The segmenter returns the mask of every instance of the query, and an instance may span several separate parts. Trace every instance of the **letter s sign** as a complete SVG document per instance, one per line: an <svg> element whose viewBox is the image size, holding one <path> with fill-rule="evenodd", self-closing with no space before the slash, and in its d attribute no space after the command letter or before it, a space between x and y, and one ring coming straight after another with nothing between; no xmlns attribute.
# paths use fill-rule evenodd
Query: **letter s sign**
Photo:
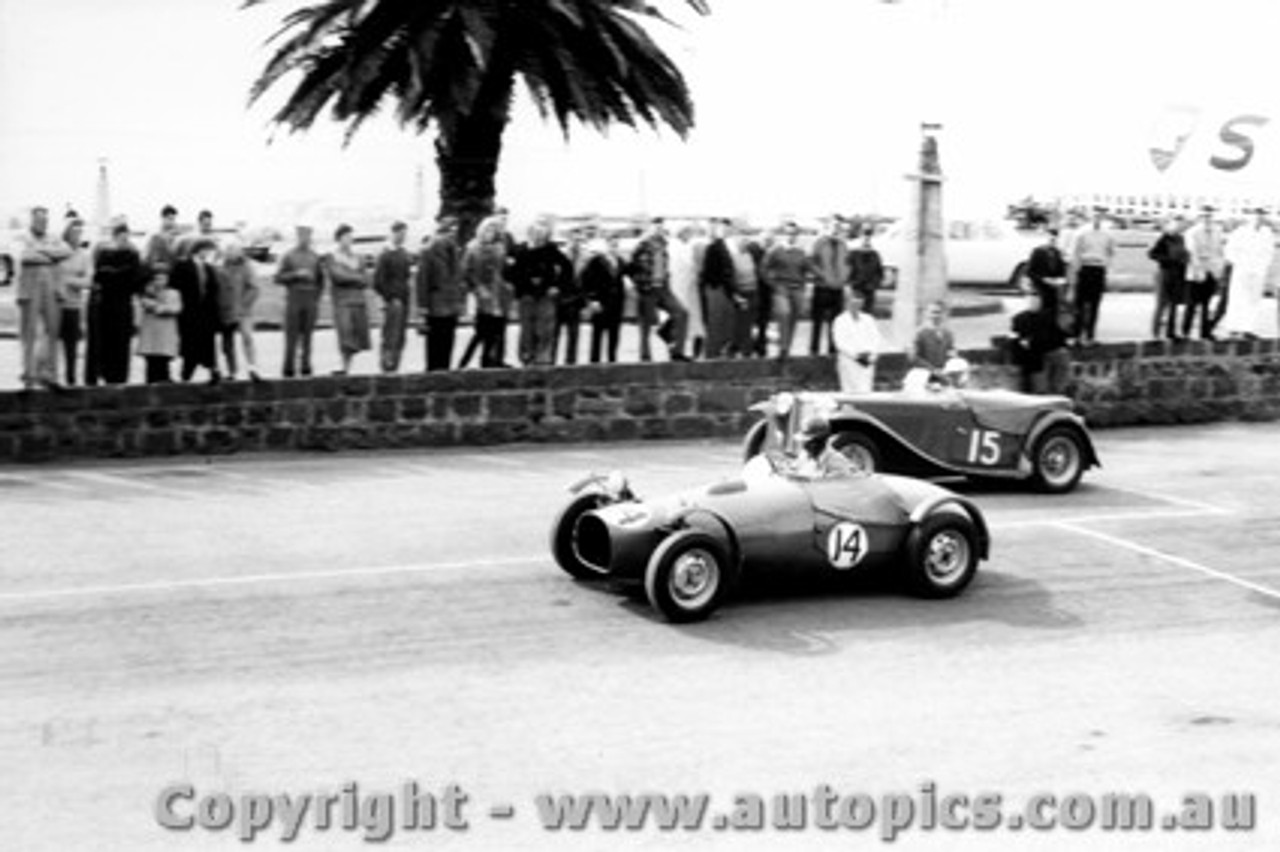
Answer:
<svg viewBox="0 0 1280 852"><path fill-rule="evenodd" d="M1209 162L1216 169L1227 171L1238 171L1248 165L1255 153L1255 144L1251 136L1238 130L1239 124L1261 128L1269 123L1269 118L1256 115L1243 115L1232 118L1221 127L1219 138L1226 145L1240 150L1238 156L1226 157L1214 155Z"/></svg>

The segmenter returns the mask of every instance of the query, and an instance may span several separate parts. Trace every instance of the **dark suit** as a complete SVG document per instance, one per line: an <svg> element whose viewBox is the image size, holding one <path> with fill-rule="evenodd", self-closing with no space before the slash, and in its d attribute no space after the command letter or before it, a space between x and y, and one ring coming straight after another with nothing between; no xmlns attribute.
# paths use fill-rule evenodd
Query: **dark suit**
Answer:
<svg viewBox="0 0 1280 852"><path fill-rule="evenodd" d="M591 316L592 332L590 347L590 361L597 364L601 359L601 342L605 341L607 361L616 363L619 333L623 315L625 295L625 280L622 259L600 254L591 258L584 267L581 275L583 294L588 302L600 308Z"/></svg>
<svg viewBox="0 0 1280 852"><path fill-rule="evenodd" d="M734 340L736 313L734 298L736 294L736 272L732 256L724 239L720 238L711 241L706 249L700 274L700 287L705 307L706 338L705 357L712 359L728 357Z"/></svg>
<svg viewBox="0 0 1280 852"><path fill-rule="evenodd" d="M219 284L216 269L211 265L202 263L192 258L179 261L173 267L170 284L181 293L182 310L178 318L182 364L182 380L189 380L198 366L205 366L212 374L217 374L216 347L215 342L220 323Z"/></svg>

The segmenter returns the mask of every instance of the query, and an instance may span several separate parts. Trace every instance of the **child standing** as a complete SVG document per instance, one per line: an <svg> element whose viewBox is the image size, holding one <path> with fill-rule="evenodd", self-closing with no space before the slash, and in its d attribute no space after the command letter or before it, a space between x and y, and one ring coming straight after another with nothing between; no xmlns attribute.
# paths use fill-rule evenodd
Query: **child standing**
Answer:
<svg viewBox="0 0 1280 852"><path fill-rule="evenodd" d="M170 383L170 363L179 351L178 315L182 312L181 293L169 285L167 273L159 273L154 276L141 297L142 315L138 338L138 352L146 361L146 383Z"/></svg>

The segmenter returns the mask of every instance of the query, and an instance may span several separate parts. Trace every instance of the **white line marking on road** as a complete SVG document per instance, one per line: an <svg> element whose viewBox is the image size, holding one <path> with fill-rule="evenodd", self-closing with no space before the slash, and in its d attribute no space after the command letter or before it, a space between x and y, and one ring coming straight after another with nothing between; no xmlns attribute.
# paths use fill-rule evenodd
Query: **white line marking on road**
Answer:
<svg viewBox="0 0 1280 852"><path fill-rule="evenodd" d="M492 464L507 467L522 467L526 466L526 462L519 460L510 459L500 455L490 455L475 453L461 456L464 459Z"/></svg>
<svg viewBox="0 0 1280 852"><path fill-rule="evenodd" d="M1183 506L1217 514L1230 514L1229 510L1207 503L1195 500L1158 493L1149 492L1142 490L1115 486L1109 484L1104 486L1109 490L1141 497L1150 500Z"/></svg>
<svg viewBox="0 0 1280 852"><path fill-rule="evenodd" d="M68 492L83 493L84 489L79 486L57 480L47 476L20 476L0 475L0 484L7 483L15 483L19 488L32 487L37 489L44 488ZM23 491L17 493L30 493Z"/></svg>
<svg viewBox="0 0 1280 852"><path fill-rule="evenodd" d="M546 560L544 556L527 556L438 563L423 563L407 565L375 566L317 571L287 572L201 578L186 580L162 581L0 593L0 603L106 596L111 595L163 592L178 590L242 586L304 580L324 580L357 577L388 576L450 570L480 570L532 564Z"/></svg>
<svg viewBox="0 0 1280 852"><path fill-rule="evenodd" d="M1261 585L1205 565L1134 542L1105 533L1077 526L1072 523L1055 523L1059 528L1097 539L1142 555L1168 562L1233 584L1273 599L1280 600L1280 590Z"/></svg>
<svg viewBox="0 0 1280 852"><path fill-rule="evenodd" d="M1002 522L992 521L989 525L992 530L1010 530L1059 525L1069 523L1092 523L1112 521L1127 521L1160 520L1182 518L1202 518L1211 515L1227 514L1225 510L1214 512L1198 509L1172 509L1164 511L1151 511L1072 516L1051 519L1045 518Z"/></svg>
<svg viewBox="0 0 1280 852"><path fill-rule="evenodd" d="M102 485L112 488L130 487L156 494L160 494L171 497L186 497L191 496L186 492L145 481L134 479L123 475L107 474L85 471L65 471L66 476L93 484Z"/></svg>

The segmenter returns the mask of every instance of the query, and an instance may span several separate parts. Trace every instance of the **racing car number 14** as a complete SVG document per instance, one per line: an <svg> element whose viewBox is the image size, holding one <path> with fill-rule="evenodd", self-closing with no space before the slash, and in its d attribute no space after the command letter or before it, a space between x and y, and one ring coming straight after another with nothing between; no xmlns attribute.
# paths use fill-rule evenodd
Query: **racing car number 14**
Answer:
<svg viewBox="0 0 1280 852"><path fill-rule="evenodd" d="M866 530L861 525L850 522L841 522L834 525L828 533L827 546L828 559L834 568L847 571L857 565L868 551Z"/></svg>

